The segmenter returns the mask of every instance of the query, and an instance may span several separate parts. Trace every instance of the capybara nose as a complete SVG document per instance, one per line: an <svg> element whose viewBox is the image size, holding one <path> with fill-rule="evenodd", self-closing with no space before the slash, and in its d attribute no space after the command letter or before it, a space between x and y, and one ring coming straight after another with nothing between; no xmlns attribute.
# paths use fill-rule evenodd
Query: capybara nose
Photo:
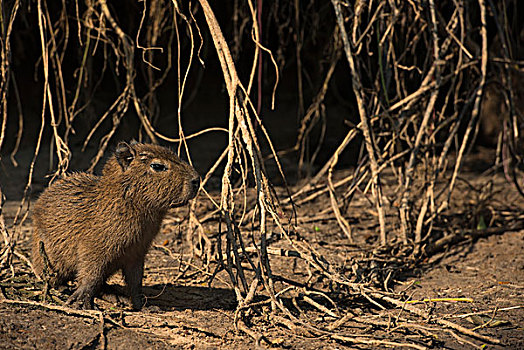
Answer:
<svg viewBox="0 0 524 350"><path fill-rule="evenodd" d="M195 177L190 181L192 188L196 194L197 190L198 191L200 184L200 177Z"/></svg>

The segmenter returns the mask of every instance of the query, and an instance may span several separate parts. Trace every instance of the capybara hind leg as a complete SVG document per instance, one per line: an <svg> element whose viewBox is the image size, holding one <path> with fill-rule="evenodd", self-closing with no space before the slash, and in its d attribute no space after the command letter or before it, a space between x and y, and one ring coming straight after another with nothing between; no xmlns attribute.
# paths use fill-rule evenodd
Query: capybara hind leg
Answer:
<svg viewBox="0 0 524 350"><path fill-rule="evenodd" d="M71 305L78 308L85 309L93 309L94 305L93 302L95 294L99 291L104 281L101 273L97 272L88 272L84 271L79 275L78 286L74 293L70 296L66 302L67 305Z"/></svg>

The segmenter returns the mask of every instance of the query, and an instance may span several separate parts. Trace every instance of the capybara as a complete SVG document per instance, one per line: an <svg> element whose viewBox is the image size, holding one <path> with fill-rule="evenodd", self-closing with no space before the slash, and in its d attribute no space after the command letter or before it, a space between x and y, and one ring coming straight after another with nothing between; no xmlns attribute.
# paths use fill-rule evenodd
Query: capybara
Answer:
<svg viewBox="0 0 524 350"><path fill-rule="evenodd" d="M53 183L41 194L34 207L33 216L33 262L36 273L41 276L44 269L44 259L40 249L41 241L47 258L51 285L56 286L77 278L77 287L66 303L86 309L93 308L93 298L108 277L120 269L123 273L132 306L139 310L142 306L142 283L145 257L152 241L159 231L162 220L169 208L182 206L196 196L200 183L200 177L193 167L183 161L173 152L163 146L133 142L119 142L114 153L107 161L100 176L84 173L69 174Z"/></svg>

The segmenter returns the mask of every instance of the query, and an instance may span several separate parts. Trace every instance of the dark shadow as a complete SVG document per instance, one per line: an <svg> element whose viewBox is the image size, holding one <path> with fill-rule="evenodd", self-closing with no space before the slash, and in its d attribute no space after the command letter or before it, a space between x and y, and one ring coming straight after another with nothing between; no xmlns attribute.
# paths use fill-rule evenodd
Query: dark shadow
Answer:
<svg viewBox="0 0 524 350"><path fill-rule="evenodd" d="M146 307L151 306L155 306L164 311L192 309L190 310L207 310L211 309L234 310L237 305L235 294L233 290L222 288L215 288L192 286L181 286L170 284L156 284L158 285L146 286L143 287L143 293L145 296Z"/></svg>
<svg viewBox="0 0 524 350"><path fill-rule="evenodd" d="M153 309L157 308L163 311L177 311L189 309L194 310L213 310L217 309L226 310L235 310L237 306L236 296L233 290L224 288L192 286L184 286L168 284L157 284L142 287L143 301L144 301L143 310L149 308ZM104 284L101 289L95 296L95 308L106 309L98 302L102 300L106 303L114 304L124 309L131 310L129 303L129 297L124 285L111 283L109 284ZM62 285L52 288L54 295L60 294L60 299L64 302L76 290L76 283L70 281L66 285ZM41 282L38 282L40 287Z"/></svg>

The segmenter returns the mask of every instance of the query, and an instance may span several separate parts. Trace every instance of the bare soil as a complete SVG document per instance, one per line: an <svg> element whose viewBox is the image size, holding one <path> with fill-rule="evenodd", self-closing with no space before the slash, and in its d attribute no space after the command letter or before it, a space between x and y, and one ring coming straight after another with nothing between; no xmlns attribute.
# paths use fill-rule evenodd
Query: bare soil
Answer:
<svg viewBox="0 0 524 350"><path fill-rule="evenodd" d="M220 271L209 286L209 276L214 270L213 264L207 266L191 252L186 238L187 208L179 208L170 215L149 254L146 264L144 287L147 304L142 311L131 311L121 294L122 278L118 274L107 281L114 291L94 300L99 312L75 312L61 305L73 289L73 285L60 291L50 290L51 301L41 302L43 284L35 281L26 263L17 257L13 258L12 271L7 268L0 272L0 349L252 349L258 346L289 349L326 349L381 348L385 345L355 343L332 337L315 337L303 329L291 327L278 318L271 318L269 304L253 311L246 325L254 332L263 335L269 342L256 343L254 339L234 326L236 299L226 272ZM340 334L389 340L413 342L427 348L462 349L481 347L491 349L524 349L524 230L510 231L499 230L482 238L469 238L417 263L407 261L383 265L382 272L393 271L384 288L397 297L412 301L412 305L428 313L428 318L413 317L406 310L381 302L374 305L367 300L334 291L325 280L315 275L311 281L307 267L297 257L270 256L274 276L282 276L299 285L308 285L326 292L338 306L339 317L351 312L359 321L355 322L351 317L337 328ZM356 241L351 245L341 233L333 216L318 217L319 209L325 209L328 199L325 195L299 206L300 235L332 263L350 275L352 260L367 255L376 241L377 226L362 218L366 215L366 197L355 197L348 210ZM468 218L477 203L472 196L464 195L468 187L480 188L492 180L494 194L490 199L485 221L488 227L501 222L501 216L513 215L514 220L523 220L524 201L502 175L489 178L473 173L464 176L451 208L462 221L449 221L450 232L460 224L467 226ZM289 295L289 307L315 324L325 324L337 320L303 302L299 295ZM437 324L434 319L445 319L477 332L500 340L501 344L491 344ZM30 216L19 233L16 249L28 258L31 229ZM12 201L4 205L3 212L7 223L11 222L20 203ZM212 218L204 226L210 237L218 231L218 222ZM291 248L277 237L271 247ZM204 204L197 209L203 214L212 207ZM391 322L391 327L377 327L378 322ZM285 285L277 282L277 291ZM327 304L321 297L317 302Z"/></svg>

